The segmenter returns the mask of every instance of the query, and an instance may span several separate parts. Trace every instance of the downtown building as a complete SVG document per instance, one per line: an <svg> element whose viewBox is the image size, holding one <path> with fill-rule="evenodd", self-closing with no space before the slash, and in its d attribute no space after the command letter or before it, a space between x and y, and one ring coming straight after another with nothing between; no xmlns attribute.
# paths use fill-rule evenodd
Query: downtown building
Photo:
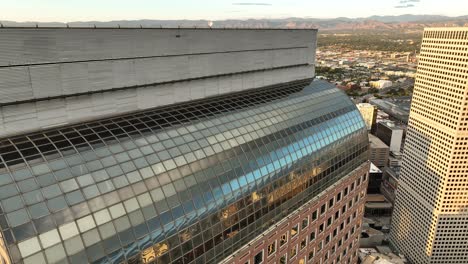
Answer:
<svg viewBox="0 0 468 264"><path fill-rule="evenodd" d="M368 103L360 103L356 105L361 114L366 124L368 131L373 131L375 130L377 115L378 110L377 106L372 105Z"/></svg>
<svg viewBox="0 0 468 264"><path fill-rule="evenodd" d="M468 263L468 166L467 162L468 134L468 28L428 28L424 32L412 102L401 171L398 186L390 238L392 245L414 263Z"/></svg>
<svg viewBox="0 0 468 264"><path fill-rule="evenodd" d="M0 28L0 35L0 263L252 263L356 263L365 192L368 180L368 141L366 127L358 110L345 94L326 82L313 81L317 30L182 29L64 28Z"/></svg>

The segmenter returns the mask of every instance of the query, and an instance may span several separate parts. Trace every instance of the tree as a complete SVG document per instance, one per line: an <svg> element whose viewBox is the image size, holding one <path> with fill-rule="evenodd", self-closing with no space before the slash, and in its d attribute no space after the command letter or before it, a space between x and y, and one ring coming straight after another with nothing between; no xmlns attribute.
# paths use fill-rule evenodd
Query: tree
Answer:
<svg viewBox="0 0 468 264"><path fill-rule="evenodd" d="M376 88L370 88L368 91L368 93L373 94L379 93L379 90Z"/></svg>

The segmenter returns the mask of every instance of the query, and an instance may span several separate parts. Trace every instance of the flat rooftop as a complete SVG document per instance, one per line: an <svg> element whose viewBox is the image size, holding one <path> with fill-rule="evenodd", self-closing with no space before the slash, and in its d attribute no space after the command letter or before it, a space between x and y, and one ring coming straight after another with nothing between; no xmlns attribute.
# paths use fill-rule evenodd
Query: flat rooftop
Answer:
<svg viewBox="0 0 468 264"><path fill-rule="evenodd" d="M365 204L365 208L374 209L390 209L394 206L390 203L386 202L370 202L372 203L367 203Z"/></svg>
<svg viewBox="0 0 468 264"><path fill-rule="evenodd" d="M371 162L370 164L370 168L369 173L382 173L382 172L375 164Z"/></svg>
<svg viewBox="0 0 468 264"><path fill-rule="evenodd" d="M399 120L404 122L408 122L409 114L410 113L411 99L410 97L400 97L402 98L390 99L374 99L370 100L371 104L375 105L388 114L393 117Z"/></svg>
<svg viewBox="0 0 468 264"><path fill-rule="evenodd" d="M379 122L378 125L382 125L392 130L404 130L405 128L401 125L397 124L393 121L381 121L383 122Z"/></svg>
<svg viewBox="0 0 468 264"><path fill-rule="evenodd" d="M369 138L370 148L376 149L389 148L384 142L375 136L371 134L369 134Z"/></svg>
<svg viewBox="0 0 468 264"><path fill-rule="evenodd" d="M386 198L381 194L367 194L366 198L366 202L378 203L380 202L384 203L387 202Z"/></svg>
<svg viewBox="0 0 468 264"><path fill-rule="evenodd" d="M165 26L163 25L159 26L155 25L145 26L144 24L140 25L122 25L117 24L101 26L92 24L89 24L76 26L69 24L55 24L51 26L46 23L43 24L39 23L38 24L32 23L29 25L25 23L21 23L21 25L15 26L16 25L11 25L7 22L2 22L0 25L0 30L11 29L39 29L37 30L46 29L62 29L66 30L81 29L132 29L136 30L141 29L149 30L147 29L162 29L175 30L173 29L182 30L289 30L293 31L295 30L316 31L319 29L315 28L287 28L283 27L273 28L267 28L233 27L228 27L212 26L214 27L195 25L197 26Z"/></svg>
<svg viewBox="0 0 468 264"><path fill-rule="evenodd" d="M400 174L401 168L401 167L397 166L399 167L386 167L385 170L387 173L394 177L398 179Z"/></svg>
<svg viewBox="0 0 468 264"><path fill-rule="evenodd" d="M468 27L427 27L423 29L425 30L423 31L468 31Z"/></svg>

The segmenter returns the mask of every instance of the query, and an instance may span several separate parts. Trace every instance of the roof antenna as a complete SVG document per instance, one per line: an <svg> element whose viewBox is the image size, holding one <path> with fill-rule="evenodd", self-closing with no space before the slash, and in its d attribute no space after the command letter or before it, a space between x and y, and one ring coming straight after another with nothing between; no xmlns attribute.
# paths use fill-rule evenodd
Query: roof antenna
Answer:
<svg viewBox="0 0 468 264"><path fill-rule="evenodd" d="M36 28L38 28L38 23L36 23Z"/></svg>

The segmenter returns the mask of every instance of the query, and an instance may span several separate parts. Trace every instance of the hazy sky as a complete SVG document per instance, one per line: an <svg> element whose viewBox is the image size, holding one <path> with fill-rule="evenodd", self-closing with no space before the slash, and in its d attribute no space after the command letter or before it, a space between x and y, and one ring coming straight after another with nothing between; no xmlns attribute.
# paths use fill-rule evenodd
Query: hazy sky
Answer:
<svg viewBox="0 0 468 264"><path fill-rule="evenodd" d="M319 0L267 0L263 1L235 0L230 1L224 0L170 0L166 1L160 0L0 0L0 20L31 21L56 21L63 22L99 20L97 21L148 19L202 19L215 20L231 18L270 18L299 17L329 18L338 17L364 17L376 15L427 14L432 14L453 16L468 15L468 0Z"/></svg>

